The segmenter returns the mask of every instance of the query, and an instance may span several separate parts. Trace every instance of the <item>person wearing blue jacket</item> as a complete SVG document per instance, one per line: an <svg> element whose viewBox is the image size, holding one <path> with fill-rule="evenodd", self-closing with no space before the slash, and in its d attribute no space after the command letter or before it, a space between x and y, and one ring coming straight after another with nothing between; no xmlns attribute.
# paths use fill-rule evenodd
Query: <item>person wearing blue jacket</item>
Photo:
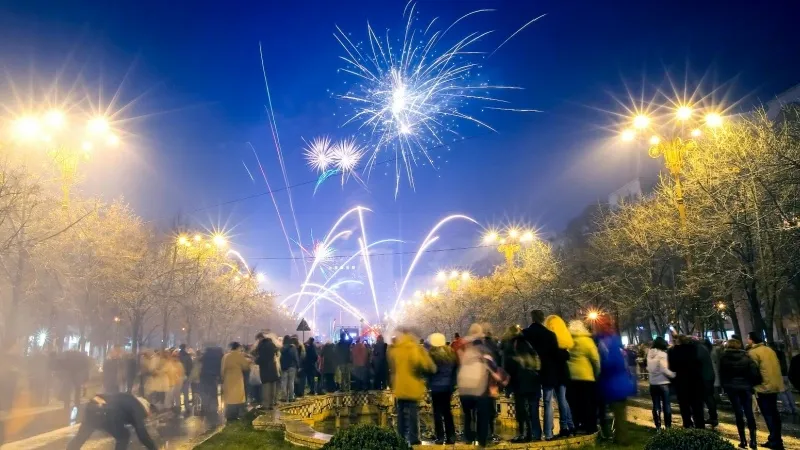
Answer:
<svg viewBox="0 0 800 450"><path fill-rule="evenodd" d="M620 337L615 331L610 320L607 316L602 316L595 324L597 345L600 356L600 373L597 380L597 385L601 408L600 416L604 436L611 437L607 421L605 417L605 408L611 409L615 422L615 432L614 441L620 445L628 445L629 441L626 402L627 398L636 394L636 385L626 364L622 342Z"/></svg>
<svg viewBox="0 0 800 450"><path fill-rule="evenodd" d="M437 445L451 445L455 443L455 429L451 403L452 395L455 388L458 357L454 351L447 345L445 336L439 332L429 335L428 341L430 345L430 355L436 367L436 372L428 377L428 386L431 392L432 405L434 418L434 426Z"/></svg>

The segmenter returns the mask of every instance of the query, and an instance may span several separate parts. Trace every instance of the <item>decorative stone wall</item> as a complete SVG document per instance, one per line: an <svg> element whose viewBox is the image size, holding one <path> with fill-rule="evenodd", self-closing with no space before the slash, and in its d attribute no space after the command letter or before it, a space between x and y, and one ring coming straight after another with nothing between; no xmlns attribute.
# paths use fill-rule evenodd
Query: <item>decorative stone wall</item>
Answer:
<svg viewBox="0 0 800 450"><path fill-rule="evenodd" d="M277 410L257 417L253 422L253 428L261 430L284 430L286 441L309 448L320 448L330 439L331 435L314 431L313 424L333 417L338 422L339 418L363 415L376 415L381 426L388 426L394 411L394 394L390 391L368 391L364 392L338 393L303 397L294 402L279 405ZM521 450L526 449L562 449L575 448L596 442L596 435L571 437L570 438L520 444L502 443L497 448ZM497 400L498 410L497 418L502 426L511 428L516 427L514 402L504 397ZM432 413L430 399L427 395L425 399L420 405L420 413ZM461 417L461 410L458 398L455 394L452 403L454 416ZM446 448L459 450L475 449L472 446L457 444Z"/></svg>

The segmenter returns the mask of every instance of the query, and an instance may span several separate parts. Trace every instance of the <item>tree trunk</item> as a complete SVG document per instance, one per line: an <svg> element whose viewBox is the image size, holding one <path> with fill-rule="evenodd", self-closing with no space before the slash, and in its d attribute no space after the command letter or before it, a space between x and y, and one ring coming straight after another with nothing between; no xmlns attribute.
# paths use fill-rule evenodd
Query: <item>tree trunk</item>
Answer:
<svg viewBox="0 0 800 450"><path fill-rule="evenodd" d="M727 299L729 304L731 308L732 314L730 315L734 333L739 336L740 339L745 339L743 338L738 318L738 312L735 304L733 300L733 295L728 293Z"/></svg>
<svg viewBox="0 0 800 450"><path fill-rule="evenodd" d="M24 295L24 290L22 285L24 280L24 273L27 262L27 254L23 246L22 241L24 238L24 230L21 230L17 245L17 252L18 252L16 273L14 275L12 282L12 296L10 308L6 320L6 327L3 348L11 348L12 344L17 341L17 326L18 322L17 318L18 310Z"/></svg>
<svg viewBox="0 0 800 450"><path fill-rule="evenodd" d="M750 309L753 328L755 330L763 335L767 332L767 326L762 315L760 302L759 302L757 290L754 281L745 281L745 291Z"/></svg>

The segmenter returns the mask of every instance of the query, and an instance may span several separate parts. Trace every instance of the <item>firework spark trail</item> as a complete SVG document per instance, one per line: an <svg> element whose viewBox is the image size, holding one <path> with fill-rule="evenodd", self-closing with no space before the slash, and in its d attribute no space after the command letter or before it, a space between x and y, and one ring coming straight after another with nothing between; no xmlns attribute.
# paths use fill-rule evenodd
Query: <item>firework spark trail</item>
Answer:
<svg viewBox="0 0 800 450"><path fill-rule="evenodd" d="M441 226L452 220L459 219L467 220L475 224L479 223L467 215L454 214L444 218L435 225L430 231L415 254L415 256L407 272L397 296L392 312L394 313L401 298L407 283L415 267L421 256L427 248L437 240L438 240L438 236L434 237L433 236Z"/></svg>
<svg viewBox="0 0 800 450"><path fill-rule="evenodd" d="M358 319L363 317L356 311L351 310L342 303L337 300L319 292L315 293L306 292L305 295L309 295L313 294L316 295L315 300L306 308L301 311L298 315L302 317L308 310L311 306L315 307L318 299L323 299L328 301L341 308ZM301 293L296 293L291 296L296 296Z"/></svg>
<svg viewBox="0 0 800 450"><path fill-rule="evenodd" d="M528 22L512 34L504 41L492 52L487 56L490 57L494 54L504 45L520 32L524 29L529 25L533 23L546 16L548 14L543 14Z"/></svg>
<svg viewBox="0 0 800 450"><path fill-rule="evenodd" d="M254 178L251 172L244 161L242 161L244 167L247 172L247 173L251 179L252 182L255 182Z"/></svg>
<svg viewBox="0 0 800 450"><path fill-rule="evenodd" d="M369 324L369 322L365 316L356 308L337 293L331 289L321 285L314 283L305 283L309 287L316 288L327 293L343 303L345 306L342 306L358 318L364 320L365 323ZM305 313L312 305L308 305L302 312L301 315Z"/></svg>
<svg viewBox="0 0 800 450"><path fill-rule="evenodd" d="M343 214L336 222L322 241L323 245L331 245L333 241L330 241L331 236L338 227L344 220L348 216L354 212L362 210L371 211L370 209L360 206L356 206ZM306 276L302 287L301 288L301 292L305 292L305 284L308 283L319 261L315 260L312 263L310 270L306 270ZM292 312L296 311L300 299L298 298L293 307Z"/></svg>
<svg viewBox="0 0 800 450"><path fill-rule="evenodd" d="M363 218L363 214L360 210L358 214L361 228L361 237L359 238L359 242L366 271L376 312L377 318L380 319L380 315L371 267L369 250L366 244L368 242Z"/></svg>
<svg viewBox="0 0 800 450"><path fill-rule="evenodd" d="M250 269L246 261L243 257L238 251L231 249L230 249L226 252L226 256L233 254L243 265L245 268L248 274L250 273Z"/></svg>
<svg viewBox="0 0 800 450"><path fill-rule="evenodd" d="M295 264L295 268L299 271L292 246L291 242L281 215L280 210L265 172L255 149L250 142L247 142L254 154L260 171L265 182L273 204L275 208L279 223L285 238L290 254Z"/></svg>
<svg viewBox="0 0 800 450"><path fill-rule="evenodd" d="M488 123L467 113L464 108L471 102L509 104L509 101L494 97L490 92L514 88L471 81L475 72L482 67L480 63L486 52L473 48L493 31L472 31L461 37L452 45L443 44L444 38L456 25L472 16L493 11L492 9L479 9L462 15L443 30L432 30L437 18L432 20L423 31L412 28L412 23L416 16L416 3L412 1L405 5L403 16L406 21L400 45L393 47L388 30L385 38L379 37L368 22L366 43L355 43L337 26L334 36L345 52L339 57L346 63L340 70L357 78L349 92L338 97L351 103L356 109L344 124L358 123L360 128L368 130L376 142L363 170L368 174L374 169L378 153L384 150L395 152L395 197L398 193L401 176L404 171L410 187L415 188L413 168L424 160L435 168L433 160L426 149L427 144L445 145L445 136L460 136L456 128L461 121L471 123L480 128L495 131ZM490 109L519 112L533 112L536 110L507 107L486 107ZM524 25L503 42L495 51L531 24L544 16L540 16Z"/></svg>
<svg viewBox="0 0 800 450"><path fill-rule="evenodd" d="M318 189L322 183L332 176L339 174L340 171L337 169L329 169L319 176L319 177L315 185L315 187L312 196L316 194Z"/></svg>
<svg viewBox="0 0 800 450"><path fill-rule="evenodd" d="M268 102L268 106L267 113L279 162L284 180L286 186L290 186L285 166L276 122L272 103L270 90L268 84L263 55L261 42L259 42L259 52L262 71ZM302 243L299 226L293 204L291 189L287 189L287 194L292 215L296 231L298 242ZM304 260L303 262L304 269L307 270Z"/></svg>

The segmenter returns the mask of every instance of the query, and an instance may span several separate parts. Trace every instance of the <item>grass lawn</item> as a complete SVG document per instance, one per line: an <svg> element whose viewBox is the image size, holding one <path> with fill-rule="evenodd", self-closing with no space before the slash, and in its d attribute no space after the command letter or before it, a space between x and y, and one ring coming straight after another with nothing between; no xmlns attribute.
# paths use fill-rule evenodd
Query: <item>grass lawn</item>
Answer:
<svg viewBox="0 0 800 450"><path fill-rule="evenodd" d="M280 450L297 450L306 448L294 445L285 441L283 436L283 432L277 431L260 431L253 429L251 423L253 418L248 416L245 420L229 423L223 430L195 448L199 450L224 449L229 450L246 450L257 449Z"/></svg>
<svg viewBox="0 0 800 450"><path fill-rule="evenodd" d="M296 450L305 448L284 441L282 432L270 432L253 430L251 423L253 418L248 415L246 419L228 424L223 430L200 445L195 449L202 450L222 449L229 450L261 449L272 450ZM631 446L620 446L607 442L599 443L595 446L584 447L585 450L595 449L617 450L615 449L634 450L643 449L646 442L655 431L653 429L640 426L630 423ZM432 450L438 447L430 446Z"/></svg>

